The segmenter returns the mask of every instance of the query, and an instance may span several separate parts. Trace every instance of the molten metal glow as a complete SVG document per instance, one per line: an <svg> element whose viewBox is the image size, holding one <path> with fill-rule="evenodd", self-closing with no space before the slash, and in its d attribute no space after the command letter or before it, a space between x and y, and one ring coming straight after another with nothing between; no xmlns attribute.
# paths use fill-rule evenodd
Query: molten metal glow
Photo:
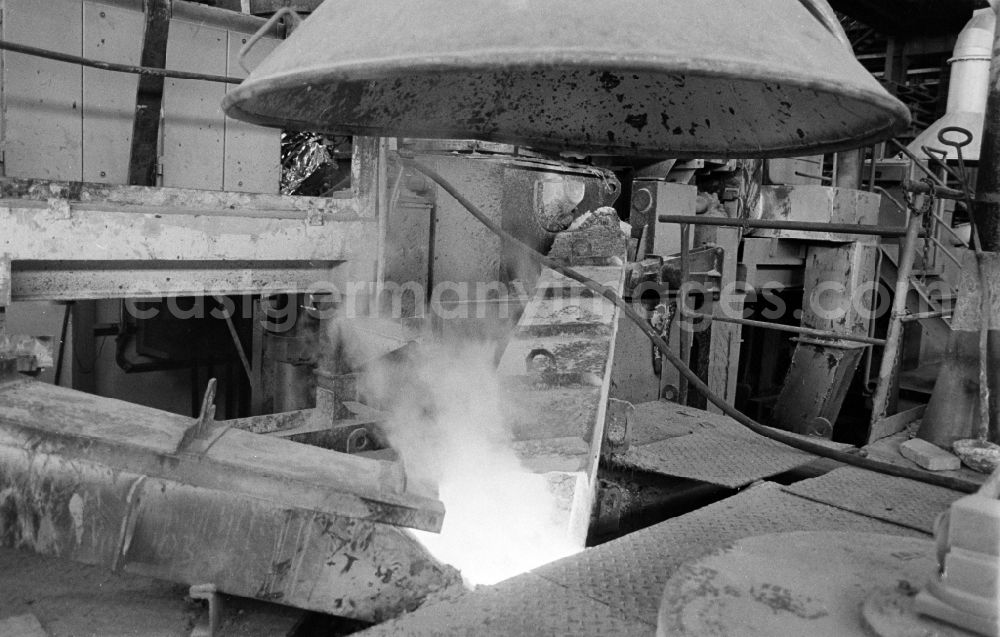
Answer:
<svg viewBox="0 0 1000 637"><path fill-rule="evenodd" d="M492 348L482 347L450 348L438 346L423 349L418 360L408 363L403 374L399 369L375 371L366 381L382 397L389 397L387 407L391 415L385 427L390 444L400 454L409 479L434 484L446 509L442 533L413 532L416 537L439 559L460 569L467 584L492 584L580 550L569 538L565 512L561 509L545 475L526 470L512 449L511 437L504 418L504 407L492 362Z"/></svg>

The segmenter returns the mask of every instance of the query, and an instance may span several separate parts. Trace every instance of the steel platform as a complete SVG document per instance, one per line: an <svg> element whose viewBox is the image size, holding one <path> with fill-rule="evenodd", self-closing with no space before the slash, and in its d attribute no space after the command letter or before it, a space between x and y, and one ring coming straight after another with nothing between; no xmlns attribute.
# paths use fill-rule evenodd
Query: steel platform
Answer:
<svg viewBox="0 0 1000 637"><path fill-rule="evenodd" d="M480 588L457 599L430 605L361 633L367 637L386 635L653 635L662 592L668 579L685 562L705 555L742 537L795 530L849 530L928 538L929 534L901 525L796 495L774 483L764 482L727 499L563 559L491 587ZM942 501L941 494L916 489L910 495L926 502L911 505L932 514ZM872 485L880 476L863 472ZM909 485L902 485L903 490L910 494Z"/></svg>

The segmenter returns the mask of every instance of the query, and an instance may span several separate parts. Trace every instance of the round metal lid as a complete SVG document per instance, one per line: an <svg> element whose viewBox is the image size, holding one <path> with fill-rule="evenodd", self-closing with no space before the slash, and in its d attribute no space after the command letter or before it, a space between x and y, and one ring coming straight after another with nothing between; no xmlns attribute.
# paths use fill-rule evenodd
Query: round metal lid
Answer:
<svg viewBox="0 0 1000 637"><path fill-rule="evenodd" d="M695 2L672 0L453 0L389 0L377 2L326 1L262 62L241 85L227 95L222 105L229 116L260 124L341 134L482 140L606 155L693 157L792 156L854 148L885 138L908 127L910 113L856 61L824 0L771 0L759 3L730 0Z"/></svg>

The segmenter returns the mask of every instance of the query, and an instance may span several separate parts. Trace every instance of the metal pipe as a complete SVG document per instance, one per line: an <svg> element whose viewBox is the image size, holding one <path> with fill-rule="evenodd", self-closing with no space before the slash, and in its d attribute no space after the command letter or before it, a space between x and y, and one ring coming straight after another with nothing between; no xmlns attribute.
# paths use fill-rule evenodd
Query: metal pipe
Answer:
<svg viewBox="0 0 1000 637"><path fill-rule="evenodd" d="M832 177L821 175L817 175L798 171L794 171L795 175L816 180L828 182L832 181Z"/></svg>
<svg viewBox="0 0 1000 637"><path fill-rule="evenodd" d="M905 227L816 222L794 221L770 219L740 219L683 215L665 215L658 215L659 222L685 224L792 230L841 233L865 235L874 235L886 237L898 237L905 236L906 231Z"/></svg>
<svg viewBox="0 0 1000 637"><path fill-rule="evenodd" d="M152 67L106 62L11 42L0 40L0 49L37 57L109 71L169 78L199 80L211 82L231 84L239 84L243 82L241 78L172 70Z"/></svg>
<svg viewBox="0 0 1000 637"><path fill-rule="evenodd" d="M911 314L906 314L899 319L904 322L912 322L926 319L937 318L950 318L952 315L952 311L947 311L944 310L940 311L933 311Z"/></svg>
<svg viewBox="0 0 1000 637"><path fill-rule="evenodd" d="M899 142L895 139L888 140L911 160L913 166L915 166L923 172L940 187L946 187L946 184L935 174L911 151L904 145Z"/></svg>
<svg viewBox="0 0 1000 637"><path fill-rule="evenodd" d="M885 417L888 408L890 391L898 365L900 339L902 334L902 322L900 318L906 312L906 299L909 292L909 282L916 251L918 234L922 224L920 216L911 214L901 249L891 317L873 399L873 407L870 421L869 432L879 420Z"/></svg>
<svg viewBox="0 0 1000 637"><path fill-rule="evenodd" d="M685 223L680 225L681 253L681 284L679 288L678 304L680 315L679 325L680 329L679 336L680 358L685 365L690 366L691 331L688 327L688 322L685 316L687 309L687 301L688 297L686 284L690 277L690 245L690 225ZM687 405L688 383L685 377L681 375L678 384L678 404Z"/></svg>
<svg viewBox="0 0 1000 637"><path fill-rule="evenodd" d="M839 188L860 189L861 177L863 162L863 149L839 152L835 156L835 161L837 169L835 184Z"/></svg>
<svg viewBox="0 0 1000 637"><path fill-rule="evenodd" d="M957 200L964 200L966 194L961 190L935 185L933 189L934 196L939 198ZM924 182L918 181L907 180L903 180L903 188L911 192L923 194L927 194L932 192L932 187Z"/></svg>
<svg viewBox="0 0 1000 637"><path fill-rule="evenodd" d="M886 345L886 340L868 336L847 334L824 330L753 320L749 319L705 314L691 311L685 313L688 317L736 324L798 334L802 335L827 339L836 339L864 343L870 345Z"/></svg>
<svg viewBox="0 0 1000 637"><path fill-rule="evenodd" d="M936 219L939 227L947 231L954 238L959 241L962 246L967 247L969 246L965 241L953 228L948 225L942 217L935 213L932 214Z"/></svg>
<svg viewBox="0 0 1000 637"><path fill-rule="evenodd" d="M227 306L225 297L221 295L214 295L214 298L223 310L224 318L234 346L252 389L253 390L254 376L251 364L246 354L232 318L232 311Z"/></svg>
<svg viewBox="0 0 1000 637"><path fill-rule="evenodd" d="M941 252L945 254L948 258L960 268L962 268L962 264L960 260L951 252L947 248L940 240L932 236L930 239L937 247Z"/></svg>
<svg viewBox="0 0 1000 637"><path fill-rule="evenodd" d="M503 229L456 189L450 182L431 168L410 157L400 155L400 162L420 172L440 186L473 216L501 239L523 251L526 256L539 265L549 268L579 283L612 303L643 332L677 371L686 378L690 385L725 414L755 433L805 452L885 474L907 478L972 494L978 489L978 485L965 479L929 474L925 471L869 458L864 455L832 449L825 444L794 434L762 425L736 409L719 396L670 350L669 345L635 309L613 290L538 252Z"/></svg>

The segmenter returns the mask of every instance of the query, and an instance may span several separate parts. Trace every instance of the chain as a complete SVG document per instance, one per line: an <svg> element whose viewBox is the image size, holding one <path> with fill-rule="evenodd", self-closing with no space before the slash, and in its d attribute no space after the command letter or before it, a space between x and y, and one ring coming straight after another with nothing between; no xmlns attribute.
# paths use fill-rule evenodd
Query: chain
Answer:
<svg viewBox="0 0 1000 637"><path fill-rule="evenodd" d="M907 206L911 214L920 216L923 231L922 260L920 279L922 283L926 284L931 262L931 254L932 230L931 217L934 206L934 184L928 177L919 180L928 186L928 193L924 195L918 208L914 197L909 193L904 191Z"/></svg>

